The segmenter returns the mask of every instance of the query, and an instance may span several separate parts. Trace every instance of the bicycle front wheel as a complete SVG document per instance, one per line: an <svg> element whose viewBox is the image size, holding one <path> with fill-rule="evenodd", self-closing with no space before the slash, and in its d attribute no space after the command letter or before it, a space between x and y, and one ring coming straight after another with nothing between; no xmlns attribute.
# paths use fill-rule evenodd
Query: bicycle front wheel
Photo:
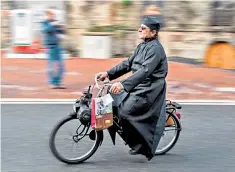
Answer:
<svg viewBox="0 0 235 172"><path fill-rule="evenodd" d="M60 161L69 164L77 164L83 162L89 158L95 153L103 139L103 131L96 131L91 128L90 125L84 126L86 125L81 124L80 120L75 117L77 116L67 116L67 117L61 120L53 129L50 136L49 144L52 154Z"/></svg>

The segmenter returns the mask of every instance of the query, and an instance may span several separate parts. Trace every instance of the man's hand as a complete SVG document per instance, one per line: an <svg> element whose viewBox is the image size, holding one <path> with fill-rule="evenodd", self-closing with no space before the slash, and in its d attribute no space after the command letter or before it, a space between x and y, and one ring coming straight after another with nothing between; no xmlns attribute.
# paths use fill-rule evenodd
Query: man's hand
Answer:
<svg viewBox="0 0 235 172"><path fill-rule="evenodd" d="M59 24L59 27L64 30L66 30L66 28L65 24Z"/></svg>
<svg viewBox="0 0 235 172"><path fill-rule="evenodd" d="M110 92L114 94L118 94L124 89L122 84L119 82L117 82L113 84L112 85L110 89Z"/></svg>
<svg viewBox="0 0 235 172"><path fill-rule="evenodd" d="M106 72L101 72L97 74L97 79L101 81L104 81L107 77L108 79L108 73Z"/></svg>

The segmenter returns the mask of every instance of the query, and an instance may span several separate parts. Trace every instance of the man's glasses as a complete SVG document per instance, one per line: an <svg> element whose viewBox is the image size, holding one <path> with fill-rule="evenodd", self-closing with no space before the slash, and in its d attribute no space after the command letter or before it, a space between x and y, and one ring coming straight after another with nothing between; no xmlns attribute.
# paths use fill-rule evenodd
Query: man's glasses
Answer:
<svg viewBox="0 0 235 172"><path fill-rule="evenodd" d="M139 27L142 29L140 30L145 30L147 28L143 26Z"/></svg>

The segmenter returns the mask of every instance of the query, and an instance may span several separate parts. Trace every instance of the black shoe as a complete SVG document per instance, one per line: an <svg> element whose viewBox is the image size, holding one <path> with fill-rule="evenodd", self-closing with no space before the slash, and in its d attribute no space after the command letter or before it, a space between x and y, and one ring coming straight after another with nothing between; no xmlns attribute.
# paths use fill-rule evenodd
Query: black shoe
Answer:
<svg viewBox="0 0 235 172"><path fill-rule="evenodd" d="M145 157L149 160L147 161L149 161L154 157L149 155Z"/></svg>
<svg viewBox="0 0 235 172"><path fill-rule="evenodd" d="M57 87L59 89L66 89L66 87L62 84L58 84Z"/></svg>
<svg viewBox="0 0 235 172"><path fill-rule="evenodd" d="M136 155L141 154L139 152L133 149L132 148L129 152L130 155Z"/></svg>
<svg viewBox="0 0 235 172"><path fill-rule="evenodd" d="M137 155L141 153L139 152L142 146L143 145L136 145L136 146L132 148L129 152L130 155Z"/></svg>

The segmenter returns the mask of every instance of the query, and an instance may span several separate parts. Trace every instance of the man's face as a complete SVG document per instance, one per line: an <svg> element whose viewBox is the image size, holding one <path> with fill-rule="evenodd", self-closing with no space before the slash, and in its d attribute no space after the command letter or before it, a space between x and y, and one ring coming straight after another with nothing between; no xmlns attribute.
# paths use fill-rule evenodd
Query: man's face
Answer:
<svg viewBox="0 0 235 172"><path fill-rule="evenodd" d="M47 12L47 15L49 20L53 20L55 17L55 16L54 12L50 10L50 11Z"/></svg>
<svg viewBox="0 0 235 172"><path fill-rule="evenodd" d="M139 38L145 40L143 39L152 38L155 36L156 31L151 31L150 28L145 25L141 24L140 28L138 30L139 34Z"/></svg>

